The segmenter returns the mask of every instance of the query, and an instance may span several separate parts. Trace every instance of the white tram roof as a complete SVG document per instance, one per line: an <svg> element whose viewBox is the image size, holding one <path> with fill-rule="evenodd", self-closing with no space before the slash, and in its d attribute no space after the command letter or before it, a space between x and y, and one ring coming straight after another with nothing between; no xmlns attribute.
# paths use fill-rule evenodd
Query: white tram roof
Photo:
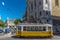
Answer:
<svg viewBox="0 0 60 40"><path fill-rule="evenodd" d="M17 26L52 26L52 24L45 24L33 23L19 23L21 24L17 24Z"/></svg>

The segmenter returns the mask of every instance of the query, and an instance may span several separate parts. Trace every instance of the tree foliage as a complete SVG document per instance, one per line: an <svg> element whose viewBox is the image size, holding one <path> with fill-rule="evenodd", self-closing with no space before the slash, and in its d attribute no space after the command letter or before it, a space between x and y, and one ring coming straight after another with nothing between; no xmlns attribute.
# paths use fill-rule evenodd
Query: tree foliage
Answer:
<svg viewBox="0 0 60 40"><path fill-rule="evenodd" d="M0 26L3 27L4 27L4 23L1 19L0 21Z"/></svg>
<svg viewBox="0 0 60 40"><path fill-rule="evenodd" d="M16 19L14 22L15 25L19 23L22 23L22 20L20 19Z"/></svg>

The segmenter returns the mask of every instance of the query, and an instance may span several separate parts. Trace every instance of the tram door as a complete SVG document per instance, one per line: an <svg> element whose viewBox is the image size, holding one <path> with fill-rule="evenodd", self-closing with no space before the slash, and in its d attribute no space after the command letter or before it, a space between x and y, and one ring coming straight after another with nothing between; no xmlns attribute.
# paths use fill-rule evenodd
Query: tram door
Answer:
<svg viewBox="0 0 60 40"><path fill-rule="evenodd" d="M21 36L21 26L18 26L17 31L17 35L20 36Z"/></svg>

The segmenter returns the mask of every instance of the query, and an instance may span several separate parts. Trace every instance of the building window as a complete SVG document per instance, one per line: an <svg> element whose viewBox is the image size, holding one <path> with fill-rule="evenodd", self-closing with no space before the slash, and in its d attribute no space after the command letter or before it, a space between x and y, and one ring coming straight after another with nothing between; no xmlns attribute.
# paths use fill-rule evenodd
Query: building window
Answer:
<svg viewBox="0 0 60 40"><path fill-rule="evenodd" d="M37 13L35 12L35 19L37 16L36 17Z"/></svg>
<svg viewBox="0 0 60 40"><path fill-rule="evenodd" d="M59 0L55 0L55 6L59 6Z"/></svg>
<svg viewBox="0 0 60 40"><path fill-rule="evenodd" d="M46 15L50 14L48 13L50 12L46 11Z"/></svg>
<svg viewBox="0 0 60 40"><path fill-rule="evenodd" d="M46 5L48 2L48 0L46 0Z"/></svg>
<svg viewBox="0 0 60 40"><path fill-rule="evenodd" d="M30 12L30 7L28 9Z"/></svg>
<svg viewBox="0 0 60 40"><path fill-rule="evenodd" d="M42 14L40 10L39 16L43 15Z"/></svg>
<svg viewBox="0 0 60 40"><path fill-rule="evenodd" d="M50 20L48 19L47 18L47 23L51 24L50 23Z"/></svg>
<svg viewBox="0 0 60 40"><path fill-rule="evenodd" d="M39 22L42 23L41 19Z"/></svg>
<svg viewBox="0 0 60 40"><path fill-rule="evenodd" d="M49 20L46 21L49 22Z"/></svg>
<svg viewBox="0 0 60 40"><path fill-rule="evenodd" d="M35 7L36 9L36 0L34 0Z"/></svg>
<svg viewBox="0 0 60 40"><path fill-rule="evenodd" d="M31 8L33 12L33 4L31 2Z"/></svg>
<svg viewBox="0 0 60 40"><path fill-rule="evenodd" d="M39 5L41 5L41 1L40 0Z"/></svg>

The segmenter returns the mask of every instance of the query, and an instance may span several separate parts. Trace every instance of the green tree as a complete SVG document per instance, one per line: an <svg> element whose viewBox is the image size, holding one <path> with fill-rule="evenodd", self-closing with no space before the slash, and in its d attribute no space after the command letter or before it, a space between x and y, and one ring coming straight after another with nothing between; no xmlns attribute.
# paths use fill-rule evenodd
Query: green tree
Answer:
<svg viewBox="0 0 60 40"><path fill-rule="evenodd" d="M3 27L4 27L4 23L1 19L0 21L0 26Z"/></svg>
<svg viewBox="0 0 60 40"><path fill-rule="evenodd" d="M19 23L22 23L22 20L20 19L16 19L14 22L15 25Z"/></svg>

